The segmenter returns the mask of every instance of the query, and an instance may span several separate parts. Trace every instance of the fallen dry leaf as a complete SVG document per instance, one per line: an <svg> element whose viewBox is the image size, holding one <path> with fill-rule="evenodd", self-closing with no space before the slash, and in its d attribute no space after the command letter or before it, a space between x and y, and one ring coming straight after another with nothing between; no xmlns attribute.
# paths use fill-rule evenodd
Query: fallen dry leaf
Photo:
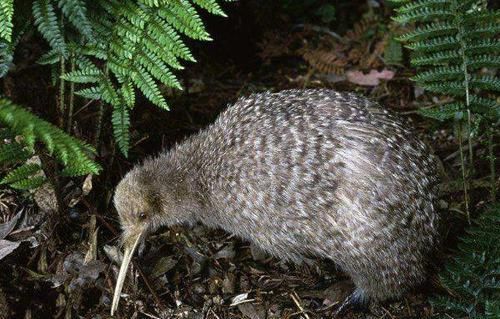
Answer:
<svg viewBox="0 0 500 319"><path fill-rule="evenodd" d="M0 260L4 258L4 257L8 255L17 248L20 244L20 242L14 242L6 240L1 239L0 242Z"/></svg>
<svg viewBox="0 0 500 319"><path fill-rule="evenodd" d="M22 210L21 210L12 218L8 221L0 224L0 239L4 239L7 236L12 232L22 214Z"/></svg>
<svg viewBox="0 0 500 319"><path fill-rule="evenodd" d="M367 75L360 71L347 71L346 74L348 81L359 85L368 86L376 86L380 84L380 79L389 80L394 77L395 73L392 71L384 69L383 71L371 70Z"/></svg>

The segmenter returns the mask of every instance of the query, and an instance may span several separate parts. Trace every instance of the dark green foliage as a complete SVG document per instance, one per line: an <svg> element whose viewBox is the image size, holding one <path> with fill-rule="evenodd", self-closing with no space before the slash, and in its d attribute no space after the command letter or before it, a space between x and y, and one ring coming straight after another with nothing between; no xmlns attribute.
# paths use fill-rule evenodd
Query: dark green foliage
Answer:
<svg viewBox="0 0 500 319"><path fill-rule="evenodd" d="M400 40L407 43L406 47L413 51L411 64L419 68L419 73L413 79L422 87L430 91L454 97L456 101L431 109L422 110L422 114L441 120L464 118L463 113L468 111L493 120L500 118L500 106L487 93L500 93L500 78L492 75L483 75L479 70L484 67L498 68L500 64L500 40L498 36L500 29L498 21L500 12L486 9L486 1L468 0L398 0L400 6L394 19L401 23L413 23L417 25L415 29L401 36Z"/></svg>
<svg viewBox="0 0 500 319"><path fill-rule="evenodd" d="M13 188L24 190L36 188L45 182L46 180L41 171L41 167L32 161L29 163L25 162L34 154L27 147L23 147L19 142L18 144L16 137L8 130L4 128L0 130L2 142L0 145L0 164L4 167L10 168L10 171L0 180L0 184L6 184ZM17 169L13 167L18 166Z"/></svg>
<svg viewBox="0 0 500 319"><path fill-rule="evenodd" d="M25 161L30 157L31 153L20 145L20 144L14 141L10 143L0 144L0 163L5 164L13 164L19 161Z"/></svg>
<svg viewBox="0 0 500 319"><path fill-rule="evenodd" d="M130 110L135 106L136 89L160 108L169 109L161 87L166 86L181 89L181 85L172 71L183 68L181 61L196 62L181 35L200 40L211 40L198 14L196 7L217 15L225 16L217 0L68 0L35 0L30 3L34 24L51 49L40 57L38 63L51 66L54 86L59 84L59 94L60 114L68 112L70 120L73 111L64 108L68 100L65 80L77 84L75 94L87 99L101 100L112 108L111 120L116 141L121 152L126 155L129 149ZM49 152L63 164L63 174L73 176L99 172L100 168L90 157L94 151L87 145L73 138L54 126L4 99L0 99L0 121L12 134L0 148L0 164L18 166L7 175L0 182L21 189L35 188L44 182L43 174L38 174L41 168L36 163L25 164L27 160L35 154L35 142L41 142ZM6 75L11 65L14 50L19 38L20 30L13 36L14 0L6 0L0 2L0 78ZM22 146L13 138L21 136ZM73 86L69 98L73 102ZM29 17L24 17L24 21L30 21Z"/></svg>
<svg viewBox="0 0 500 319"><path fill-rule="evenodd" d="M41 173L41 169L40 165L33 163L24 164L10 171L0 182L2 184L8 184L14 188L23 190L36 188L40 186L46 180L42 175L36 175Z"/></svg>
<svg viewBox="0 0 500 319"><path fill-rule="evenodd" d="M65 40L53 5L51 0L37 0L33 2L33 15L35 19L35 23L45 39L49 42L50 46L59 52L62 56L67 56L67 48Z"/></svg>
<svg viewBox="0 0 500 319"><path fill-rule="evenodd" d="M500 205L497 204L486 211L469 230L459 245L457 255L441 275L441 281L452 295L434 297L431 301L439 318L500 318Z"/></svg>
<svg viewBox="0 0 500 319"><path fill-rule="evenodd" d="M0 39L0 78L4 77L7 73L13 60L13 47L11 44L4 41Z"/></svg>
<svg viewBox="0 0 500 319"><path fill-rule="evenodd" d="M91 160L90 156L94 151L90 146L68 135L58 128L5 99L0 99L0 123L5 126L14 134L20 136L25 149L16 143L0 145L0 159L4 159L7 162L26 159L27 155L33 153L36 142L41 142L50 154L56 157L64 166L63 172L68 175L73 176L88 174L97 174L101 167ZM17 182L23 179L18 176L26 177L27 172L34 173L31 169L24 168L10 173L3 181L5 183Z"/></svg>
<svg viewBox="0 0 500 319"><path fill-rule="evenodd" d="M174 1L160 0L103 0L94 2L79 0L59 0L56 5L54 0L36 0L32 6L38 28L53 49L40 59L41 64L49 64L60 63L62 57L70 57L76 60L77 69L62 75L64 80L80 84L90 84L91 86L79 89L77 94L86 98L102 100L113 107L112 121L114 135L120 150L126 155L129 148L129 136L128 132L130 124L129 113L135 104L136 88L155 105L168 110L168 105L162 93L161 86L182 89L180 83L172 71L183 68L181 60L195 62L194 58L182 39L181 34L196 40L211 40L199 16L195 6L206 10L211 13L226 16L216 0L178 0ZM76 34L71 37L79 42L70 42L64 37L56 16L69 21ZM60 8L62 12L57 12L56 8Z"/></svg>
<svg viewBox="0 0 500 319"><path fill-rule="evenodd" d="M0 3L0 39L4 39L7 42L11 42L12 33L13 25L12 21L14 10L14 5L13 0L2 0Z"/></svg>
<svg viewBox="0 0 500 319"><path fill-rule="evenodd" d="M384 50L384 59L386 64L392 64L394 65L401 64L403 60L403 55L401 43L392 38L387 42L387 43L387 44Z"/></svg>
<svg viewBox="0 0 500 319"><path fill-rule="evenodd" d="M13 0L4 0L0 2L0 78L4 76L7 72L12 62L13 52L13 46L11 45L12 39L13 24L12 21L14 11L14 7Z"/></svg>

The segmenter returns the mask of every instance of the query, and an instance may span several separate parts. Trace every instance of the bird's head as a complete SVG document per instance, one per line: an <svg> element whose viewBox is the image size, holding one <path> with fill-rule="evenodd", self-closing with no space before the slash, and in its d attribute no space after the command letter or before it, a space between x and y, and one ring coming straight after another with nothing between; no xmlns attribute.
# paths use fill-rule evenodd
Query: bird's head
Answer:
<svg viewBox="0 0 500 319"><path fill-rule="evenodd" d="M195 194L191 194L191 188L187 186L185 179L178 173L166 172L164 168L160 170L155 160L132 169L120 182L116 188L114 198L114 204L119 216L122 232L121 240L124 250L123 258L114 292L111 315L117 308L127 270L135 250L140 242L144 240L147 234L156 230L161 226L194 221L193 212Z"/></svg>

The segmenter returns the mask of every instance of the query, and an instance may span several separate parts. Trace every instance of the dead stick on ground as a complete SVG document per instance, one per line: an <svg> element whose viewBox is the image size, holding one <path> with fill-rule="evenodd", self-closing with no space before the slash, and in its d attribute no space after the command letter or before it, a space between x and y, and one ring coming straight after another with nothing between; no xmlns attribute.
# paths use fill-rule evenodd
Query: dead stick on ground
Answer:
<svg viewBox="0 0 500 319"><path fill-rule="evenodd" d="M289 294L291 295L290 296L296 305L297 307L300 311L299 313L305 315L303 316L307 319L310 319L308 315L304 310L304 309L301 305L299 296L294 292L293 292Z"/></svg>

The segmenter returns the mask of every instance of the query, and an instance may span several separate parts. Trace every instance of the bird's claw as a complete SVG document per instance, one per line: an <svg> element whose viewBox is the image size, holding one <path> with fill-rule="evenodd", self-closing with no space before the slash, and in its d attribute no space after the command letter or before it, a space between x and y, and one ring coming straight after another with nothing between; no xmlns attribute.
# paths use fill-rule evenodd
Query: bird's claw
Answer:
<svg viewBox="0 0 500 319"><path fill-rule="evenodd" d="M369 300L361 290L357 289L347 297L345 299L335 311L334 314L334 318L339 318L344 315L345 315L347 311L352 310L358 312L365 312L368 310Z"/></svg>

